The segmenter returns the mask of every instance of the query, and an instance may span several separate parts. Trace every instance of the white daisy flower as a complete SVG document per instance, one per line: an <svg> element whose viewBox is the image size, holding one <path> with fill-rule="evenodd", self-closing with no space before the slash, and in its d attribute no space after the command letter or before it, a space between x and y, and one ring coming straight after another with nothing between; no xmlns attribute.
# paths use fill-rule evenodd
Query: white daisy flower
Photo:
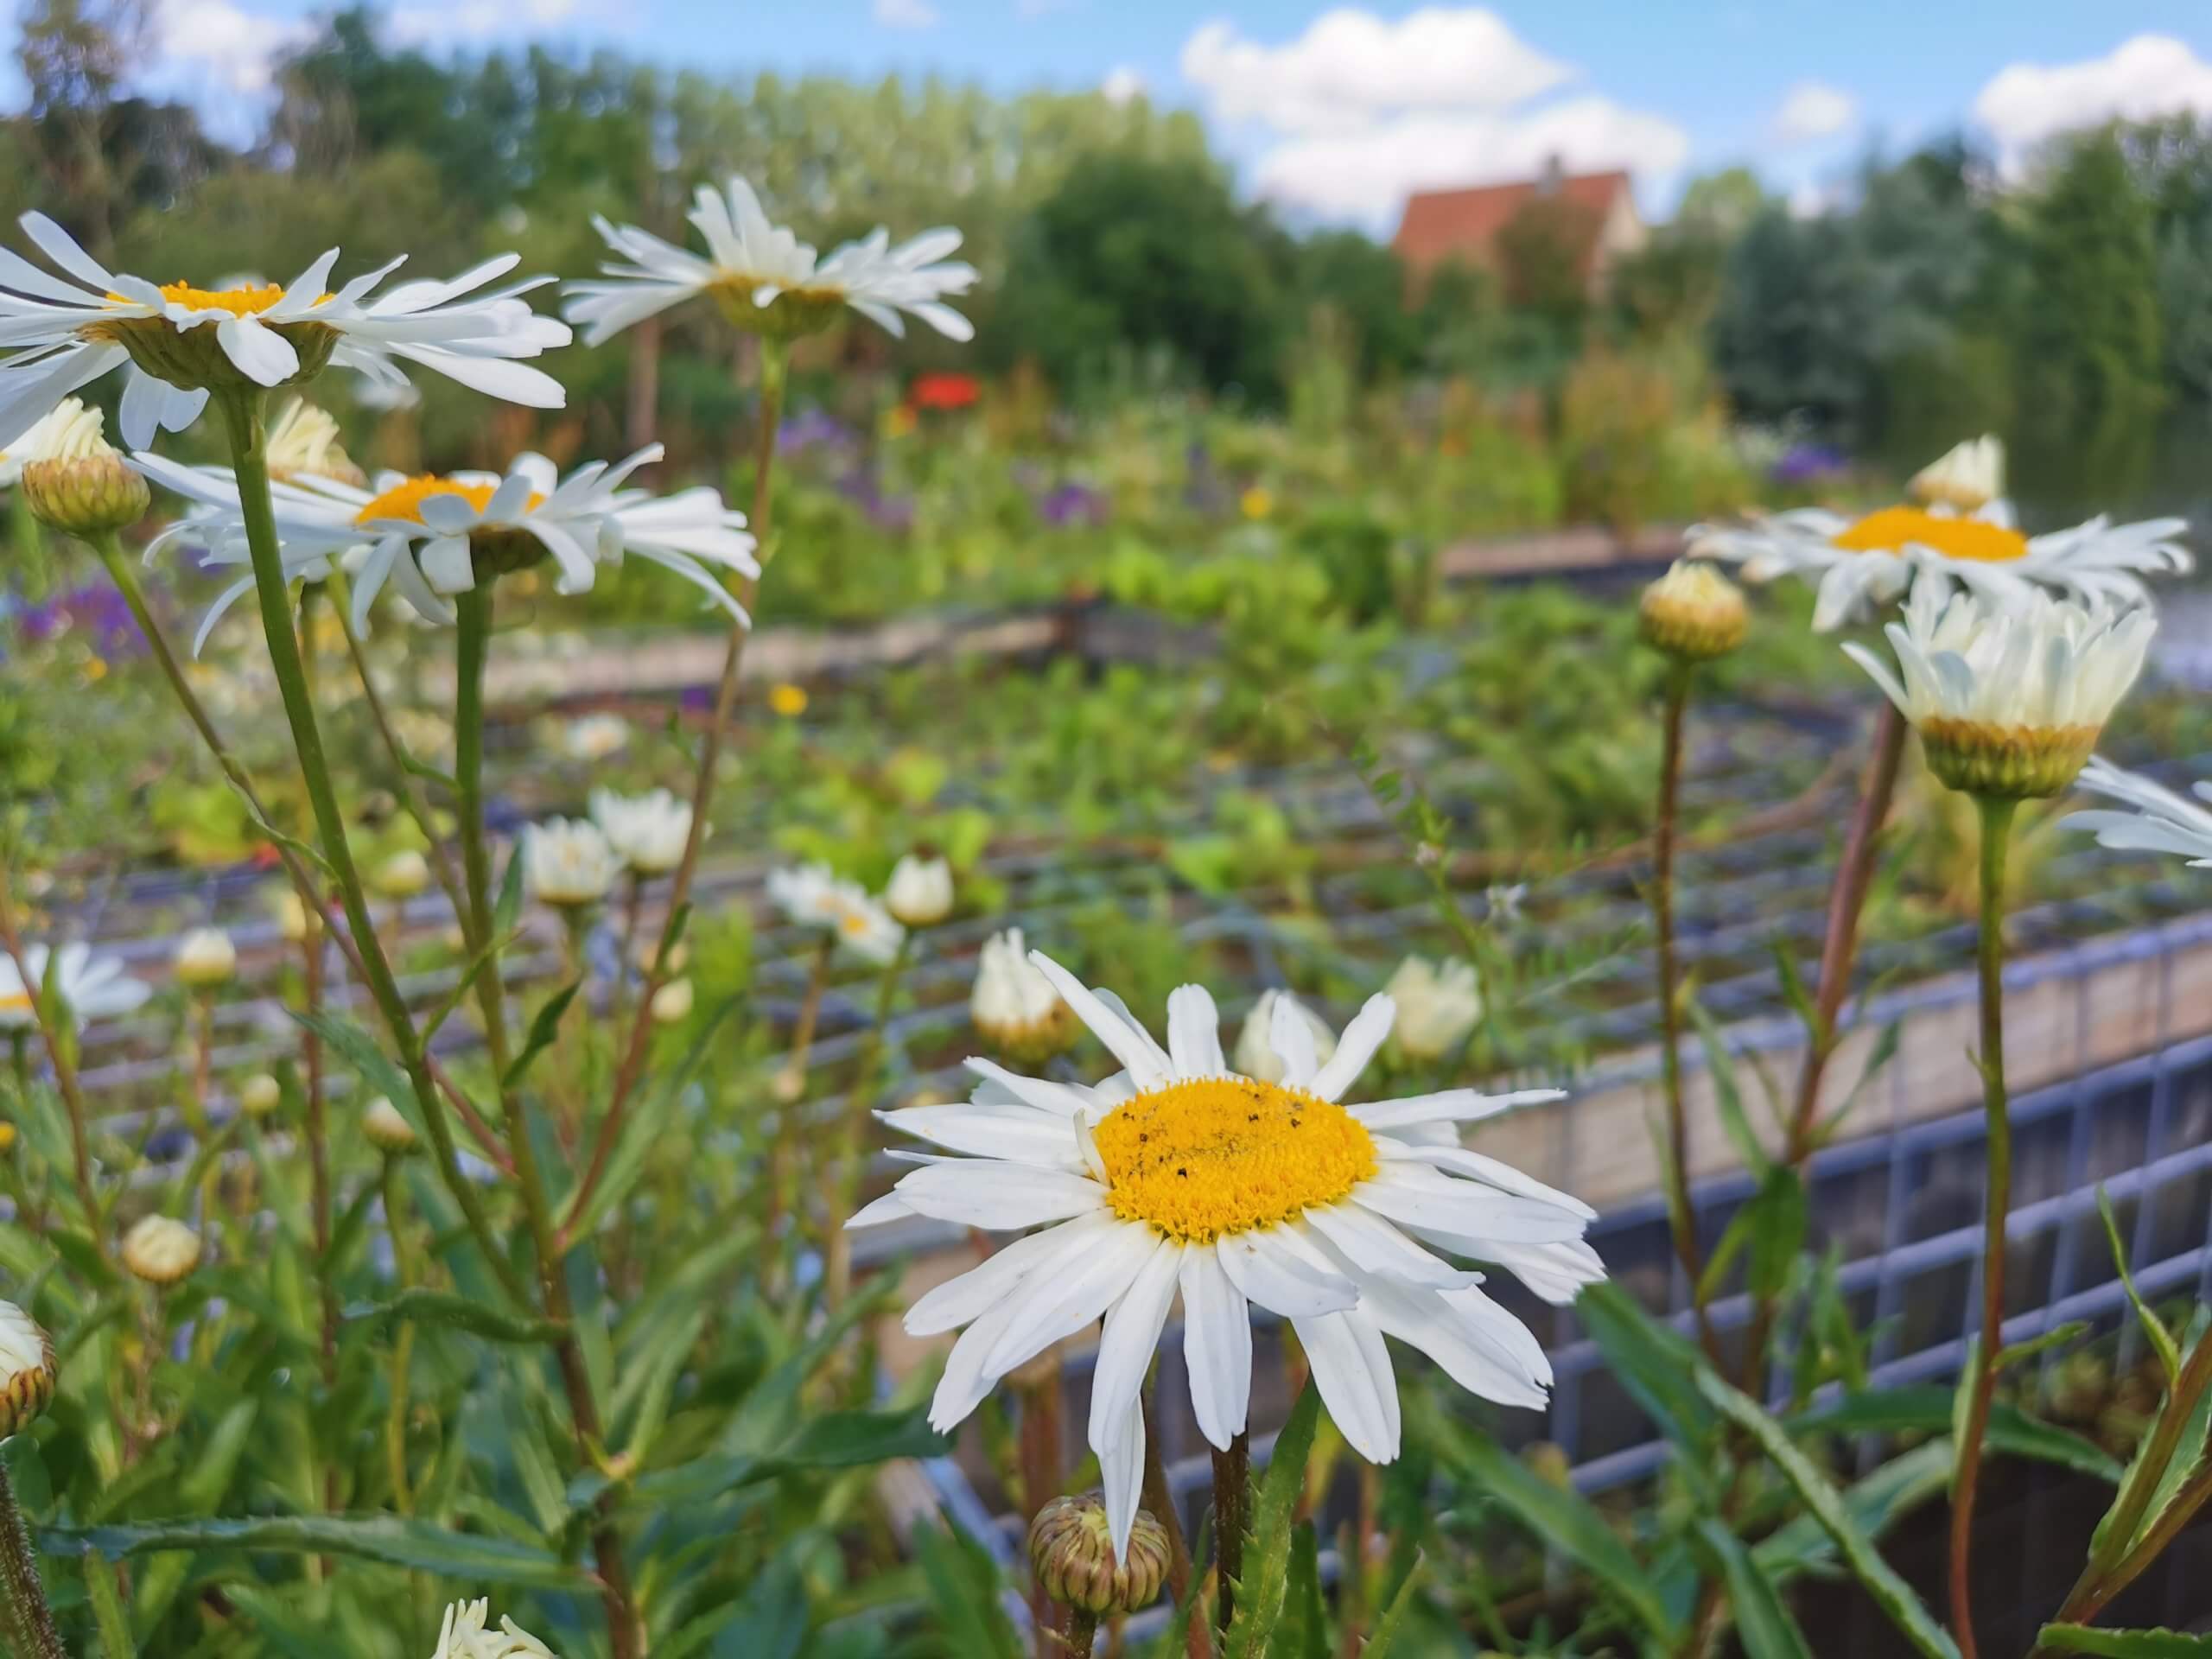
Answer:
<svg viewBox="0 0 2212 1659"><path fill-rule="evenodd" d="M512 252L489 259L448 282L408 282L372 297L399 259L328 290L338 250L327 251L289 283L200 289L181 281L162 285L102 267L50 218L32 212L19 223L67 280L0 249L0 346L18 348L0 363L0 448L13 441L67 394L109 371L130 364L119 421L126 442L135 449L150 442L157 428L179 431L198 418L214 385L276 386L309 377L328 363L352 368L384 386L406 384L403 360L434 370L487 395L533 407L560 408L565 393L548 374L517 361L569 342L567 325L534 314L518 296L551 278L524 282L487 295L467 297L519 263Z"/></svg>
<svg viewBox="0 0 2212 1659"><path fill-rule="evenodd" d="M1953 789L2021 798L2056 794L2080 772L2112 712L2140 673L2157 624L2152 612L2139 608L2116 612L2035 593L2018 609L1971 590L1953 593L1941 575L1915 584L1901 620L1885 629L1897 656L1897 671L1855 641L1844 646L1919 732L1932 770Z"/></svg>
<svg viewBox="0 0 2212 1659"><path fill-rule="evenodd" d="M541 1640L518 1627L511 1617L503 1616L498 1631L486 1629L489 1613L488 1597L474 1601L450 1604L446 1610L438 1644L429 1659L556 1659L556 1656Z"/></svg>
<svg viewBox="0 0 2212 1659"><path fill-rule="evenodd" d="M596 346L622 330L702 293L713 295L737 326L784 338L816 331L848 306L898 337L905 333L901 313L912 315L954 340L971 340L973 326L942 300L964 292L976 278L973 266L947 260L963 238L950 227L929 230L893 248L882 227L818 260L814 248L767 219L751 185L734 176L724 193L701 185L689 219L709 245L704 258L633 226L618 226L595 215L593 224L612 251L630 263L605 263L602 279L569 283L567 316L583 327L585 344Z"/></svg>
<svg viewBox="0 0 2212 1659"><path fill-rule="evenodd" d="M645 875L667 874L676 869L688 844L693 816L692 805L664 788L635 797L626 797L603 788L592 791L589 812L619 858L634 873Z"/></svg>
<svg viewBox="0 0 2212 1659"><path fill-rule="evenodd" d="M1738 562L1747 580L1763 582L1789 574L1818 584L1814 627L1824 632L1870 616L1881 603L1904 596L1921 570L1947 575L2005 603L2023 603L2041 588L2118 605L2150 603L2141 575L2188 571L2193 562L2177 539L2188 527L2182 518L2163 518L2114 526L2104 515L2064 531L2029 538L2017 528L2010 503L1993 496L1963 512L1956 505L2002 479L2002 449L1995 439L1984 439L1966 456L1956 451L1915 478L1914 493L1923 505L1889 506L1853 520L1818 507L1785 512L1743 528L1693 527L1688 537L1690 555Z"/></svg>
<svg viewBox="0 0 2212 1659"><path fill-rule="evenodd" d="M53 974L64 1008L63 1017L79 1023L121 1016L137 1010L152 994L150 986L124 973L120 962L113 957L94 957L89 944L74 941L60 947ZM35 1002L48 976L49 947L35 943L24 948L22 966L32 982L26 987L12 954L0 950L0 1030L26 1030L35 1026Z"/></svg>
<svg viewBox="0 0 2212 1659"><path fill-rule="evenodd" d="M424 618L449 624L454 616L445 595L473 588L480 567L493 573L521 569L550 555L558 569L555 587L564 594L589 590L601 565L617 569L626 553L655 563L689 581L742 624L750 619L710 566L750 576L760 574L744 514L725 506L717 490L702 486L664 497L620 486L634 470L660 459L664 448L654 443L616 464L589 462L562 480L545 456L524 453L502 475L474 472L410 477L387 471L364 489L329 477L302 475L270 486L274 512L288 576L322 579L339 559L352 577L353 625L365 629L370 606L389 581ZM186 467L149 453L139 453L131 462L149 479L207 509L167 528L149 544L149 557L175 542L205 549L210 563L248 565L250 555L234 479L227 468ZM194 639L195 655L223 611L254 585L248 574L219 594Z"/></svg>
<svg viewBox="0 0 2212 1659"><path fill-rule="evenodd" d="M893 869L883 896L884 906L895 919L906 926L926 927L943 921L955 908L956 891L950 866L944 857L910 852L901 856Z"/></svg>
<svg viewBox="0 0 2212 1659"><path fill-rule="evenodd" d="M589 821L554 817L525 827L521 849L528 888L542 902L564 907L582 906L606 898L621 868L620 860L599 826Z"/></svg>
<svg viewBox="0 0 2212 1659"><path fill-rule="evenodd" d="M52 458L59 449L77 442L86 419L85 405L74 397L62 399L0 452L0 487L14 487L19 483L24 465L35 460ZM99 410L92 411L95 433L104 418Z"/></svg>
<svg viewBox="0 0 2212 1659"><path fill-rule="evenodd" d="M2133 811L2101 809L2071 813L2063 821L2067 827L2094 832L2101 844L2114 850L2161 852L2185 857L2194 868L2212 868L2212 810L2199 803L2212 802L2212 785L2200 781L2192 786L2193 800L2147 779L2093 755L2079 778L2080 786L2125 803Z"/></svg>
<svg viewBox="0 0 2212 1659"><path fill-rule="evenodd" d="M883 905L856 882L838 878L826 864L814 863L771 872L766 880L767 897L796 925L822 929L835 936L839 944L866 960L880 966L893 961L904 938L905 930Z"/></svg>
<svg viewBox="0 0 2212 1659"><path fill-rule="evenodd" d="M1099 1459L1116 1556L1127 1548L1145 1461L1140 1389L1179 1291L1195 1420L1209 1442L1224 1450L1246 1426L1251 1382L1253 1304L1291 1321L1332 1419L1361 1455L1383 1464L1400 1451L1400 1408L1386 1336L1420 1349L1469 1391L1504 1404L1542 1407L1551 1371L1539 1342L1440 1250L1502 1266L1554 1301L1605 1275L1583 1236L1593 1211L1573 1198L1459 1145L1455 1126L1558 1091L1488 1096L1466 1090L1349 1107L1338 1104L1388 1035L1395 1011L1389 995L1371 997L1321 1065L1309 1023L1291 1001L1276 1001L1273 1037L1284 1080L1269 1084L1228 1071L1211 996L1194 984L1171 995L1165 1049L1114 999L1034 952L1031 959L1125 1070L1094 1088L1024 1077L979 1058L967 1064L982 1080L969 1104L893 1109L883 1121L959 1156L929 1156L848 1226L917 1214L973 1228L1036 1230L914 1303L905 1325L917 1337L966 1328L950 1352L931 1419L944 1432L969 1415L1001 1378L1046 1347L1103 1319L1087 1433Z"/></svg>
<svg viewBox="0 0 2212 1659"><path fill-rule="evenodd" d="M563 752L571 760L594 761L610 758L627 747L630 736L629 724L618 715L607 712L578 716L563 728L559 742Z"/></svg>

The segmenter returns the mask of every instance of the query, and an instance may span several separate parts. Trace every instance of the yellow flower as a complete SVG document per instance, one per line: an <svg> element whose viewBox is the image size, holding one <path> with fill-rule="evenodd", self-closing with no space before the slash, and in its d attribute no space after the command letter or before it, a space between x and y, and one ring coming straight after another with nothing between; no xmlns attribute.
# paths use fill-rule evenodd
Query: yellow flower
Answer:
<svg viewBox="0 0 2212 1659"><path fill-rule="evenodd" d="M110 669L105 659L96 655L88 658L85 664L84 672L87 681L96 683L105 677Z"/></svg>
<svg viewBox="0 0 2212 1659"><path fill-rule="evenodd" d="M0 1122L0 1154L11 1150L17 1138L17 1132L12 1122Z"/></svg>
<svg viewBox="0 0 2212 1659"><path fill-rule="evenodd" d="M787 718L796 718L805 711L809 704L809 696L804 688L795 683L785 682L774 684L769 693L769 702L773 713Z"/></svg>
<svg viewBox="0 0 2212 1659"><path fill-rule="evenodd" d="M917 426L917 417L914 410L904 403L893 407L883 417L881 428L883 436L888 439L899 439L910 435Z"/></svg>
<svg viewBox="0 0 2212 1659"><path fill-rule="evenodd" d="M1245 518L1256 521L1267 518L1272 514L1274 504L1272 493L1264 486L1256 485L1245 489L1240 499L1240 509Z"/></svg>

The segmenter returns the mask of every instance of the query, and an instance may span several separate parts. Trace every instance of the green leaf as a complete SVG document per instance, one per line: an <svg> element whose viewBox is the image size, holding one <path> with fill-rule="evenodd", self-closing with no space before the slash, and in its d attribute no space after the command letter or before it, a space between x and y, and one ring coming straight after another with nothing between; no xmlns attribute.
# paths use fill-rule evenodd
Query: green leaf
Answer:
<svg viewBox="0 0 2212 1659"><path fill-rule="evenodd" d="M524 896L524 859L512 852L503 874L499 890L494 904L489 934L494 938L503 938L513 933L518 925Z"/></svg>
<svg viewBox="0 0 2212 1659"><path fill-rule="evenodd" d="M905 1458L921 1459L947 1455L950 1442L928 1427L925 1405L903 1410L833 1412L812 1418L772 1454L709 1456L640 1478L631 1485L625 1501L656 1508L705 1502L736 1490L791 1472L849 1467Z"/></svg>
<svg viewBox="0 0 2212 1659"><path fill-rule="evenodd" d="M334 1515L223 1519L182 1518L140 1523L44 1529L39 1547L52 1556L73 1559L93 1553L112 1560L150 1552L235 1550L277 1554L345 1555L425 1572L459 1583L518 1585L548 1589L585 1590L592 1582L582 1568L524 1543L454 1531L420 1521L389 1515Z"/></svg>
<svg viewBox="0 0 2212 1659"><path fill-rule="evenodd" d="M2159 1358L2170 1389L2179 1376L2180 1357L2175 1339L2167 1327L2140 1295L2130 1269L2114 1211L2104 1186L2101 1183L2096 1190L2097 1205L2120 1280L2146 1335Z"/></svg>
<svg viewBox="0 0 2212 1659"><path fill-rule="evenodd" d="M1768 1300L1779 1296L1803 1250L1808 1224L1807 1199L1802 1179L1795 1168L1787 1165L1772 1166L1745 1208L1756 1218L1751 1224L1747 1287L1755 1298Z"/></svg>
<svg viewBox="0 0 2212 1659"><path fill-rule="evenodd" d="M1790 1433L1886 1433L1916 1432L1948 1433L1953 1410L1953 1390L1938 1384L1853 1394L1790 1420ZM2092 1441L2067 1429L2032 1418L2012 1404L2000 1402L1993 1404L1986 1436L1987 1446L2007 1455L2056 1464L2108 1482L2118 1482L2124 1472L2120 1463Z"/></svg>
<svg viewBox="0 0 2212 1659"><path fill-rule="evenodd" d="M335 1015L287 1008L289 1017L315 1033L359 1072L372 1093L385 1096L407 1116L420 1135L424 1132L412 1089L399 1067L369 1033L354 1023Z"/></svg>
<svg viewBox="0 0 2212 1659"><path fill-rule="evenodd" d="M2068 1345L2085 1335L2092 1328L2087 1319L2063 1323L2024 1342L2010 1344L2000 1350L1995 1368L1999 1373L2055 1348Z"/></svg>
<svg viewBox="0 0 2212 1659"><path fill-rule="evenodd" d="M1280 1645L1282 1659L1332 1659L1319 1574L1318 1535L1312 1522L1300 1522L1294 1533L1287 1590L1287 1624Z"/></svg>
<svg viewBox="0 0 2212 1659"><path fill-rule="evenodd" d="M1657 1586L1625 1544L1594 1508L1571 1489L1552 1484L1484 1433L1454 1424L1425 1398L1417 1408L1424 1420L1425 1437L1440 1459L1453 1465L1479 1490L1509 1510L1517 1521L1552 1548L1576 1561L1590 1574L1599 1592L1617 1603L1641 1629L1671 1651L1681 1637Z"/></svg>
<svg viewBox="0 0 2212 1659"><path fill-rule="evenodd" d="M99 1641L101 1659L134 1659L137 1650L113 1564L95 1554L84 1558L83 1569L86 1592Z"/></svg>
<svg viewBox="0 0 2212 1659"><path fill-rule="evenodd" d="M1886 1462L1842 1493L1844 1508L1859 1533L1877 1541L1906 1514L1948 1490L1953 1459L1952 1442L1942 1440L1929 1442ZM1783 1582L1801 1573L1826 1567L1834 1558L1834 1543L1813 1516L1801 1512L1753 1548L1752 1555L1760 1569Z"/></svg>
<svg viewBox="0 0 2212 1659"><path fill-rule="evenodd" d="M1320 1413L1319 1392L1309 1378L1278 1436L1267 1468L1260 1482L1244 1554L1246 1566L1224 1649L1225 1659L1268 1659L1287 1601L1294 1516L1300 1497Z"/></svg>
<svg viewBox="0 0 2212 1659"><path fill-rule="evenodd" d="M1573 1310L1584 1330L1605 1357L1610 1370L1670 1441L1686 1452L1703 1450L1716 1424L1715 1415L1695 1386L1694 1373L1702 1362L1695 1345L1670 1325L1654 1319L1618 1281L1608 1279L1586 1287L1576 1299Z"/></svg>
<svg viewBox="0 0 2212 1659"><path fill-rule="evenodd" d="M2041 1647L2056 1652L2097 1656L2104 1659L2212 1659L2212 1637L2190 1635L2164 1629L2127 1630L2102 1630L2075 1624L2052 1624L2044 1626L2037 1639Z"/></svg>
<svg viewBox="0 0 2212 1659"><path fill-rule="evenodd" d="M661 1141L664 1129L680 1105L685 1090L709 1054L723 1022L744 999L741 994L724 1000L702 1024L682 1059L645 1098L634 1103L606 1167L582 1211L569 1218L564 1230L577 1240L590 1236L605 1217L621 1203L643 1173L649 1154ZM563 1208L573 1202L573 1190L563 1201Z"/></svg>
<svg viewBox="0 0 2212 1659"><path fill-rule="evenodd" d="M460 1295L416 1287L404 1290L386 1302L353 1305L340 1314L344 1322L385 1325L404 1320L450 1326L492 1341L518 1344L550 1344L558 1340L567 1327L559 1320L511 1316L486 1305Z"/></svg>
<svg viewBox="0 0 2212 1659"><path fill-rule="evenodd" d="M1697 1520L1697 1535L1709 1554L1718 1561L1726 1580L1738 1641L1746 1659L1811 1659L1810 1649L1780 1595L1775 1579L1759 1570L1750 1552L1730 1529L1715 1517L1703 1516Z"/></svg>
<svg viewBox="0 0 2212 1659"><path fill-rule="evenodd" d="M584 983L581 977L553 993L539 1008L531 1023L524 1046L511 1063L502 1078L502 1090L511 1091L518 1085L537 1058L556 1040L561 1019Z"/></svg>
<svg viewBox="0 0 2212 1659"><path fill-rule="evenodd" d="M926 1522L916 1528L910 1542L920 1561L941 1630L958 1644L957 1651L976 1659L1024 1659L1021 1644L997 1596L999 1573L991 1560L974 1541Z"/></svg>
<svg viewBox="0 0 2212 1659"><path fill-rule="evenodd" d="M1425 1559L1416 1554L1413 1566L1405 1576L1376 1631L1361 1650L1361 1659L1387 1659L1413 1603Z"/></svg>
<svg viewBox="0 0 2212 1659"><path fill-rule="evenodd" d="M1792 1442L1783 1427L1751 1400L1709 1371L1698 1376L1699 1386L1713 1406L1751 1436L1782 1473L1831 1539L1854 1575L1914 1647L1930 1659L1959 1659L1958 1649L1909 1586L1884 1560L1872 1540L1859 1529L1834 1486Z"/></svg>
<svg viewBox="0 0 2212 1659"><path fill-rule="evenodd" d="M2131 1549L2155 1525L2204 1454L2209 1431L2212 1431L2212 1388L2200 1393L2164 1468L2155 1472L2155 1485L2127 1543ZM2113 1507L2099 1522L2093 1534L2091 1554L2102 1558L2114 1516L2140 1479L2153 1478L2142 1465L2155 1437L2147 1433L2139 1442ZM2170 1396L2163 1409L2172 1408Z"/></svg>
<svg viewBox="0 0 2212 1659"><path fill-rule="evenodd" d="M1763 1180L1771 1162L1748 1120L1736 1078L1734 1059L1727 1051L1725 1039L1716 1022L1694 998L1688 999L1688 1012L1697 1029L1713 1087L1721 1124L1747 1169Z"/></svg>

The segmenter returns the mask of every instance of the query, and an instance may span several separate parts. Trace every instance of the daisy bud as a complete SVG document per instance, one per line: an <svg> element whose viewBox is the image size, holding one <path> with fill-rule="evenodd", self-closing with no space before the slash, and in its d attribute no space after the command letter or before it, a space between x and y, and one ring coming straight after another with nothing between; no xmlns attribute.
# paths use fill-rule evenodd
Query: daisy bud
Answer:
<svg viewBox="0 0 2212 1659"><path fill-rule="evenodd" d="M990 937L982 947L970 1003L971 1019L978 1033L1009 1064L1033 1070L1073 1046L1081 1028L1075 1016L1048 978L1029 962L1022 930L1015 927Z"/></svg>
<svg viewBox="0 0 2212 1659"><path fill-rule="evenodd" d="M143 1217L127 1232L122 1243L122 1257L126 1268L140 1280L162 1288L178 1283L194 1271L200 1258L203 1245L198 1234L185 1224L157 1215Z"/></svg>
<svg viewBox="0 0 2212 1659"><path fill-rule="evenodd" d="M1473 969L1466 963L1452 961L1435 964L1419 956L1409 956L1402 962L1383 988L1397 1005L1393 1038L1402 1055L1417 1061L1433 1061L1449 1055L1471 1034L1482 1014L1482 1003Z"/></svg>
<svg viewBox="0 0 2212 1659"><path fill-rule="evenodd" d="M567 758L584 762L609 759L627 747L630 737L629 725L619 716L608 713L582 716L569 722L562 734L561 747Z"/></svg>
<svg viewBox="0 0 2212 1659"><path fill-rule="evenodd" d="M302 943L321 929L321 918L305 905L296 889L286 888L279 891L270 902L280 931L288 943Z"/></svg>
<svg viewBox="0 0 2212 1659"><path fill-rule="evenodd" d="M276 1077L268 1073L259 1073L248 1077L239 1085L238 1095L239 1108L249 1116L260 1117L274 1112L281 1103L282 1096L281 1086Z"/></svg>
<svg viewBox="0 0 2212 1659"><path fill-rule="evenodd" d="M112 532L137 522L149 510L150 497L147 483L102 436L103 413L70 398L15 448L22 461L21 487L34 515L48 526L80 537Z"/></svg>
<svg viewBox="0 0 2212 1659"><path fill-rule="evenodd" d="M178 982L193 989L211 988L226 983L235 976L238 958L235 945L226 932L217 927L208 926L194 929L181 938L174 957L174 968Z"/></svg>
<svg viewBox="0 0 2212 1659"><path fill-rule="evenodd" d="M431 880L431 871L423 853L408 849L390 855L376 868L371 884L380 897L401 901L424 892Z"/></svg>
<svg viewBox="0 0 2212 1659"><path fill-rule="evenodd" d="M272 480L285 481L303 476L329 480L357 489L365 487L366 477L343 449L338 423L325 410L296 398L282 412L270 428L267 438L267 462Z"/></svg>
<svg viewBox="0 0 2212 1659"><path fill-rule="evenodd" d="M654 995L651 1007L652 1017L656 1023L665 1025L679 1024L690 1017L695 1005L695 994L692 983L688 978L672 980L662 986Z"/></svg>
<svg viewBox="0 0 2212 1659"><path fill-rule="evenodd" d="M556 1659L551 1651L537 1638L518 1626L510 1617L503 1616L497 1632L486 1629L489 1613L488 1598L452 1604L446 1609L439 1641L431 1659Z"/></svg>
<svg viewBox="0 0 2212 1659"><path fill-rule="evenodd" d="M1094 1618L1125 1613L1144 1608L1156 1599L1167 1569L1169 1550L1165 1529L1148 1510L1137 1510L1124 1561L1117 1567L1102 1494L1094 1492L1080 1497L1060 1497L1049 1501L1039 1512L1029 1531L1030 1559L1037 1583L1050 1599Z"/></svg>
<svg viewBox="0 0 2212 1659"><path fill-rule="evenodd" d="M589 821L554 818L527 827L522 849L530 890L541 902L562 907L577 907L596 903L607 896L621 866L601 830Z"/></svg>
<svg viewBox="0 0 2212 1659"><path fill-rule="evenodd" d="M1844 649L1873 677L1919 734L1930 770L1948 787L1980 797L2016 800L2051 797L2069 787L2088 760L2111 714L2142 670L2157 620L2147 609L2117 611L2036 594L2020 606L1993 602L1970 589L1952 593L1947 582L1931 573L1915 583L1901 619L1885 631L1896 654L1897 671L1855 642Z"/></svg>
<svg viewBox="0 0 2212 1659"><path fill-rule="evenodd" d="M925 927L942 921L953 911L955 898L950 865L943 858L910 853L901 857L893 870L884 897L885 906L897 921L908 927Z"/></svg>
<svg viewBox="0 0 2212 1659"><path fill-rule="evenodd" d="M1686 663L1726 656L1740 644L1747 629L1748 612L1741 590L1710 564L1677 561L1662 577L1645 588L1639 606L1639 631L1644 644Z"/></svg>
<svg viewBox="0 0 2212 1659"><path fill-rule="evenodd" d="M2005 451L2002 441L1992 435L1963 442L1913 476L1908 486L1909 497L1923 505L1948 507L1961 514L1973 514L2004 494Z"/></svg>
<svg viewBox="0 0 2212 1659"><path fill-rule="evenodd" d="M648 938L639 940L633 953L633 962L641 973L652 973L659 957L659 942L658 938ZM680 939L669 952L664 971L671 976L683 974L689 963L689 944Z"/></svg>
<svg viewBox="0 0 2212 1659"><path fill-rule="evenodd" d="M679 867L689 842L693 817L692 805L662 788L632 798L605 790L594 790L590 798L591 817L620 860L633 874L648 876L671 874Z"/></svg>
<svg viewBox="0 0 2212 1659"><path fill-rule="evenodd" d="M378 1096L370 1101L362 1114L363 1132L372 1145L387 1154L403 1155L414 1150L418 1141L414 1128L387 1096Z"/></svg>
<svg viewBox="0 0 2212 1659"><path fill-rule="evenodd" d="M1285 1070L1269 1039L1275 1007L1279 1001L1287 1002L1305 1020L1313 1033L1317 1063L1325 1065L1337 1049L1338 1035L1330 1025L1287 991L1271 988L1264 991L1243 1023L1234 1050L1233 1063L1236 1071L1262 1082L1280 1084Z"/></svg>
<svg viewBox="0 0 2212 1659"><path fill-rule="evenodd" d="M50 1338L23 1309L10 1302L0 1301L0 1440L22 1432L42 1412L53 1397L56 1377L56 1362Z"/></svg>

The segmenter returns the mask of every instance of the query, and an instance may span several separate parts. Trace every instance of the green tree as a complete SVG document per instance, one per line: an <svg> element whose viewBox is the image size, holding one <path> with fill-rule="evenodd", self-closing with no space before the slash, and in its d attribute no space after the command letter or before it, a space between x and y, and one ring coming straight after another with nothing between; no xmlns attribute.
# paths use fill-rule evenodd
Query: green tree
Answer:
<svg viewBox="0 0 2212 1659"><path fill-rule="evenodd" d="M2114 133L2107 130L2068 144L2028 207L2024 234L2027 288L2014 342L2018 408L2016 441L2022 476L2036 479L2059 502L2109 501L2139 488L2147 473L2165 391L2154 211Z"/></svg>

